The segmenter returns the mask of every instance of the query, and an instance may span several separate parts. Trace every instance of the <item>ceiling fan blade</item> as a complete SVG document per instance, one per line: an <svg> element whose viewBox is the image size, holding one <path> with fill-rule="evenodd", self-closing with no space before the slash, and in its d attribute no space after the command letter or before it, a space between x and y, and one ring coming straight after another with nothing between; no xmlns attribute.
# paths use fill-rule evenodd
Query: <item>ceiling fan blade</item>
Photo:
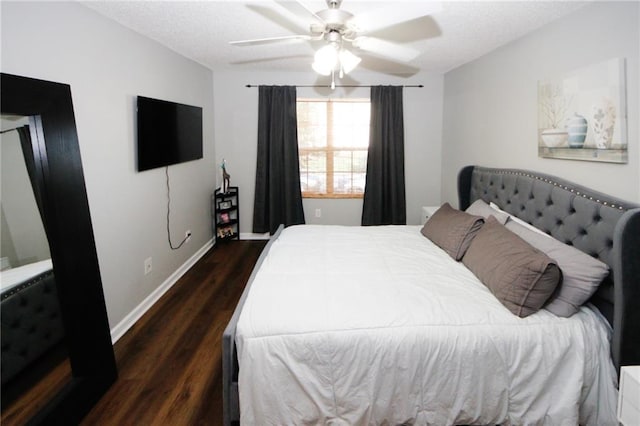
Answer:
<svg viewBox="0 0 640 426"><path fill-rule="evenodd" d="M310 16L314 18L317 22L323 25L327 25L326 24L323 19L319 16L310 8L300 0L290 1L292 0L275 0L276 3L287 11L291 15L296 17L300 22L304 22L308 30L309 20Z"/></svg>
<svg viewBox="0 0 640 426"><path fill-rule="evenodd" d="M349 27L354 28L361 33L369 33L404 22L412 20L438 12L442 9L442 4L438 2L426 1L399 1L393 3L389 6L363 11L349 21Z"/></svg>
<svg viewBox="0 0 640 426"><path fill-rule="evenodd" d="M295 0L295 1L298 5L304 9L319 22L323 24L325 24L325 21L312 10L300 0Z"/></svg>
<svg viewBox="0 0 640 426"><path fill-rule="evenodd" d="M313 59L313 55L286 55L282 56L265 57L249 59L232 61L228 64L235 65L263 64L271 63L269 62L296 61L303 60L308 61Z"/></svg>
<svg viewBox="0 0 640 426"><path fill-rule="evenodd" d="M287 10L276 10L272 7L268 7L264 5L256 5L252 4L245 7L260 15L286 30L292 34L304 33L309 30L308 19L308 15L303 19Z"/></svg>
<svg viewBox="0 0 640 426"><path fill-rule="evenodd" d="M229 44L238 46L251 45L270 43L297 40L313 40L314 38L308 35L292 35L290 36L281 36L264 38L234 41L229 42Z"/></svg>
<svg viewBox="0 0 640 426"><path fill-rule="evenodd" d="M421 52L415 49L395 43L377 38L364 36L356 38L353 42L353 46L374 55L402 62L409 62L419 56Z"/></svg>

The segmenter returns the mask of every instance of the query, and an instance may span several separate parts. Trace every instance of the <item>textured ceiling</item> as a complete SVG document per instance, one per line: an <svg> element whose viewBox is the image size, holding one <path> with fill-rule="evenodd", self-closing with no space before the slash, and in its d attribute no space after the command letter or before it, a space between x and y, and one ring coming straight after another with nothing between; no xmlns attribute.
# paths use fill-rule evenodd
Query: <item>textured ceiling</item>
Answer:
<svg viewBox="0 0 640 426"><path fill-rule="evenodd" d="M322 42L296 41L283 43L242 46L228 45L230 41L308 33L313 18L302 18L299 13L300 6L292 2L274 0L249 2L239 1L88 1L83 4L101 14L112 19L213 70L311 71L312 55ZM420 56L408 63L403 64L364 55L360 68L394 74L412 74L418 71L443 73L481 56L493 50L585 5L585 1L443 1L441 10L428 17L416 18L404 24L387 28L370 35L393 40L419 50ZM397 7L411 7L411 1L370 1L344 0L340 8L355 14L374 8ZM313 11L326 9L325 1L303 1Z"/></svg>

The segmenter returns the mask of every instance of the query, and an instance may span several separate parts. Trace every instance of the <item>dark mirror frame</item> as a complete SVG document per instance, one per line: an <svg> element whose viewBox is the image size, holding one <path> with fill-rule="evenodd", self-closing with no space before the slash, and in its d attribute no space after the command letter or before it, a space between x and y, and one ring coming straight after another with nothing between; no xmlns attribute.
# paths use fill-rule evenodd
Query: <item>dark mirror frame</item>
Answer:
<svg viewBox="0 0 640 426"><path fill-rule="evenodd" d="M38 139L33 141L37 181L42 193L45 229L48 237L55 274L72 373L71 381L28 423L33 424L78 424L117 378L117 370L110 333L81 161L70 86L63 84L2 73L0 77L1 113L34 117Z"/></svg>

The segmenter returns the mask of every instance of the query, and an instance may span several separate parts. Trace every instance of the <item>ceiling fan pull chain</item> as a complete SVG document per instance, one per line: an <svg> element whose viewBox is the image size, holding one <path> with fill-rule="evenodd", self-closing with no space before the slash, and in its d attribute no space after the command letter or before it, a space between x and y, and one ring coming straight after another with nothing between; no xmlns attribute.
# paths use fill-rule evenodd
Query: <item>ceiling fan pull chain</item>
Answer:
<svg viewBox="0 0 640 426"><path fill-rule="evenodd" d="M331 90L334 90L335 88L335 70L332 70L331 73L332 80L331 83Z"/></svg>

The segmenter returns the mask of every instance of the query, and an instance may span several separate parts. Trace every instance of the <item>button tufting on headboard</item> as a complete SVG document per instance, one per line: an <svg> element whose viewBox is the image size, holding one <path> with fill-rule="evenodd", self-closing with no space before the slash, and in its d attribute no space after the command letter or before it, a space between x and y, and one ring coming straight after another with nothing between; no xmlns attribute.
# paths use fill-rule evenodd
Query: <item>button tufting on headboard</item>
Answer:
<svg viewBox="0 0 640 426"><path fill-rule="evenodd" d="M607 263L611 262L612 243L610 241L615 224L626 210L620 200L608 200L600 194L576 187L548 176L507 169L492 169L475 167L471 176L470 203L480 198L488 202L493 202L509 213L537 227L558 239L576 247L589 254L598 254L599 258Z"/></svg>
<svg viewBox="0 0 640 426"><path fill-rule="evenodd" d="M22 284L16 286L1 294L2 306L0 310L0 321L2 337L0 372L1 380L3 385L22 372L30 368L30 364L48 350L54 344L62 340L64 335L53 272L49 270Z"/></svg>

